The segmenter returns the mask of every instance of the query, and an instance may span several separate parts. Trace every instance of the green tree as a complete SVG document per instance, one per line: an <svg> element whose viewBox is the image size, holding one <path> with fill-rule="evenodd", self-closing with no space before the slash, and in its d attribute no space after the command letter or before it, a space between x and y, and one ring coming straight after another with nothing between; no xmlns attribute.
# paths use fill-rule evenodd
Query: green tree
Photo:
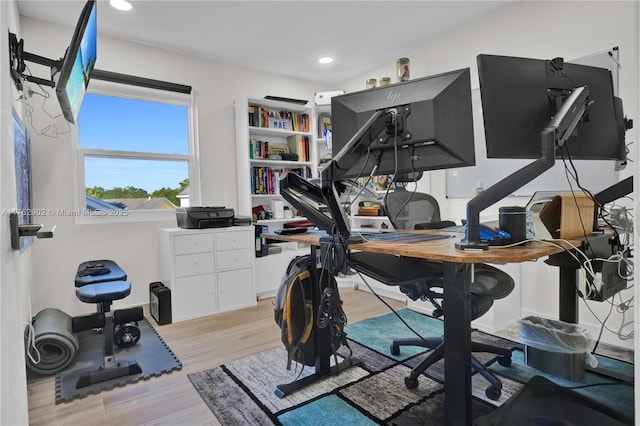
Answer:
<svg viewBox="0 0 640 426"><path fill-rule="evenodd" d="M147 198L151 196L153 198L165 198L177 206L180 204L177 195L189 186L189 182L188 178L180 182L178 188L172 188L164 187L154 191L150 194L145 190L131 186L123 187L116 187L106 190L101 187L86 188L86 193L91 196L101 199L143 198Z"/></svg>
<svg viewBox="0 0 640 426"><path fill-rule="evenodd" d="M105 189L101 187L95 187L91 188L86 188L86 194L99 199L102 199L105 191Z"/></svg>
<svg viewBox="0 0 640 426"><path fill-rule="evenodd" d="M165 198L170 201L177 206L179 205L179 201L177 195L183 190L180 188L173 189L164 187L155 191L150 195L154 198Z"/></svg>
<svg viewBox="0 0 640 426"><path fill-rule="evenodd" d="M117 187L107 190L105 190L102 199L132 198L148 198L149 194L145 189L138 188L131 186L123 187Z"/></svg>

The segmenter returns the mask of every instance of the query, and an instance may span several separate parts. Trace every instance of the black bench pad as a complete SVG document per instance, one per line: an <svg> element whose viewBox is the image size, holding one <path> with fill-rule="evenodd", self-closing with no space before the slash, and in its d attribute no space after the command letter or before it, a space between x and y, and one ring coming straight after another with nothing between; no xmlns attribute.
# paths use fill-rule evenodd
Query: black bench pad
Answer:
<svg viewBox="0 0 640 426"><path fill-rule="evenodd" d="M108 260L93 260L81 263L78 267L75 279L75 287L81 287L85 285L90 284L111 281L127 281L127 275L114 261Z"/></svg>
<svg viewBox="0 0 640 426"><path fill-rule="evenodd" d="M99 303L122 299L129 295L131 290L131 284L126 281L111 281L107 282L85 285L76 289L76 295L79 300L86 303Z"/></svg>

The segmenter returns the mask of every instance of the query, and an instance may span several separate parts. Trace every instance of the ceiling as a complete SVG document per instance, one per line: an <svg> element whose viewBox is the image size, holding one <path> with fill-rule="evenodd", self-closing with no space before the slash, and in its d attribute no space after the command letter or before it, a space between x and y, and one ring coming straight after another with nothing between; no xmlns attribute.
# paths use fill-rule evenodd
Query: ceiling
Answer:
<svg viewBox="0 0 640 426"><path fill-rule="evenodd" d="M346 81L381 65L389 63L434 39L507 5L508 1L245 1L204 1L130 0L134 7L130 12L124 12L113 9L106 0L100 0L98 11L99 34L155 46L256 69L288 75L332 85ZM83 5L84 1L30 0L17 0L19 15L74 27ZM336 59L330 64L318 64L317 59L322 56L331 56Z"/></svg>

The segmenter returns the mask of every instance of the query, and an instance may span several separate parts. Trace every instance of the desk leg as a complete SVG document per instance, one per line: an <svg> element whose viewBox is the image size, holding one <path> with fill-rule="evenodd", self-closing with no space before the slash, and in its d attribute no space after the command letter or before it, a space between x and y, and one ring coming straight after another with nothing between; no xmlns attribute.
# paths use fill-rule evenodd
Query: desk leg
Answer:
<svg viewBox="0 0 640 426"><path fill-rule="evenodd" d="M330 343L331 342L330 331L328 327L322 329L317 326L317 321L320 305L321 296L325 288L329 287L330 272L326 271L324 275L324 280L321 281L316 267L312 267L310 272L311 274L311 282L317 284L312 286L313 313L315 333L315 340L314 344L316 349L315 366L316 375L320 376L324 376L330 373L330 358L332 354ZM311 250L311 256L314 266L318 256L318 247L312 245ZM323 264L324 259L321 259L321 264Z"/></svg>
<svg viewBox="0 0 640 426"><path fill-rule="evenodd" d="M471 318L470 297L471 265L444 262L444 273L443 296L444 320L445 396L445 419L447 425L471 425L472 420L471 355L471 329L470 322Z"/></svg>
<svg viewBox="0 0 640 426"><path fill-rule="evenodd" d="M577 289L578 285L578 279L579 270L574 267L568 266L559 266L559 320L571 323L578 323L578 308L579 298Z"/></svg>
<svg viewBox="0 0 640 426"><path fill-rule="evenodd" d="M346 359L332 367L330 364L332 353L330 331L328 327L323 329L317 328L317 320L314 321L315 333L314 332L315 339L314 343L316 348L315 365L315 372L308 376L299 379L293 382L285 384L280 384L276 386L275 395L281 398L293 393L298 390L317 382L330 375L335 375L348 368L362 364L360 360L356 358ZM331 278L328 271L321 281L316 267L312 267L310 272L313 285L312 297L313 307L313 318L317 319L322 292L328 285ZM315 261L317 258L317 250L316 246L311 246L311 258Z"/></svg>

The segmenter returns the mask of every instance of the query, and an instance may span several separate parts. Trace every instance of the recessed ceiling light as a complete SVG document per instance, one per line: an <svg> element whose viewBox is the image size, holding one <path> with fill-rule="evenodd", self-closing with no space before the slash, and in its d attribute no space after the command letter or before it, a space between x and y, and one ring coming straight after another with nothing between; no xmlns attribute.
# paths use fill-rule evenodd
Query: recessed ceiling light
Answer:
<svg viewBox="0 0 640 426"><path fill-rule="evenodd" d="M333 62L334 59L331 57L322 57L318 59L318 62L322 64L327 64Z"/></svg>
<svg viewBox="0 0 640 426"><path fill-rule="evenodd" d="M110 5L115 8L119 10L126 11L128 11L132 9L132 7L131 3L125 0L110 0Z"/></svg>

